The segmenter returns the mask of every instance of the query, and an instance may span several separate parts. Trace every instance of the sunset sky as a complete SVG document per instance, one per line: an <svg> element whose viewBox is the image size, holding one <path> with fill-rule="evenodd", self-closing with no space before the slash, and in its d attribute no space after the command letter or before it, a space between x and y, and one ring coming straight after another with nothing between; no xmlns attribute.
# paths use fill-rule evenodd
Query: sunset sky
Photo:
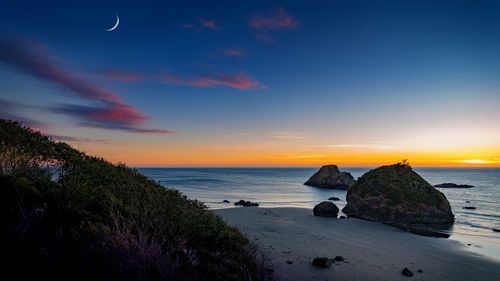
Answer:
<svg viewBox="0 0 500 281"><path fill-rule="evenodd" d="M0 117L18 120L58 140L65 141L93 155L134 166L316 166L330 163L345 166L371 166L394 162L407 158L414 166L500 166L500 1L115 1L6 1L0 4ZM114 31L105 31L115 24L117 14L121 21Z"/></svg>

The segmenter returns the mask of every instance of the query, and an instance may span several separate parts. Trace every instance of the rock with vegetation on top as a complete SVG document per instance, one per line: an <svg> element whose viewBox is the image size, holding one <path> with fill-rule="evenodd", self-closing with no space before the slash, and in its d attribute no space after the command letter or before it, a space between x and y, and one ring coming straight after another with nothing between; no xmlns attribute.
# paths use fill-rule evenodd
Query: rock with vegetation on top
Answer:
<svg viewBox="0 0 500 281"><path fill-rule="evenodd" d="M319 204L314 207L313 212L314 216L333 217L337 217L338 211L339 213L339 208L334 204L326 201Z"/></svg>
<svg viewBox="0 0 500 281"><path fill-rule="evenodd" d="M350 216L365 219L384 222L405 224L410 223L439 224L452 223L454 218L449 202L444 195L413 171L410 165L398 163L393 165L383 166L370 171L366 173L348 190L346 198L347 204L343 211Z"/></svg>
<svg viewBox="0 0 500 281"><path fill-rule="evenodd" d="M336 165L325 165L320 168L320 170L311 176L308 181L304 183L306 185L318 187L337 189L342 189L347 190L355 181L351 174L347 172L340 172Z"/></svg>

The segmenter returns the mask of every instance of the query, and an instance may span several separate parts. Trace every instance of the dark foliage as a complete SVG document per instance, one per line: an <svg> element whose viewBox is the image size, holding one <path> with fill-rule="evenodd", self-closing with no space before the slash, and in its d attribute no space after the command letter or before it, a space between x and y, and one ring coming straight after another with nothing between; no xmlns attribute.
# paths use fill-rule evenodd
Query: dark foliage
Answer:
<svg viewBox="0 0 500 281"><path fill-rule="evenodd" d="M102 159L89 156L61 142L56 142L13 121L0 120L0 268L4 276L11 274L18 279L59 280L274 280L274 274L258 251L237 229L229 226L198 201L188 199L179 192L164 187L122 164L114 165Z"/></svg>

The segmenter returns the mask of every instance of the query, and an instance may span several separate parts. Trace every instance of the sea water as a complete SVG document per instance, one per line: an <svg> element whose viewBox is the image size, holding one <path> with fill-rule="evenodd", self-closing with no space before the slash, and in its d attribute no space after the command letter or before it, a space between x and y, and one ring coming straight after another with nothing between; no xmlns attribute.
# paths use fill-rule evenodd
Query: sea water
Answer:
<svg viewBox="0 0 500 281"><path fill-rule="evenodd" d="M342 199L334 202L341 210L345 205L346 191L305 186L303 184L318 168L137 168L140 172L157 181L166 187L178 189L189 198L203 201L211 209L229 208L234 207L233 203L241 199L259 203L261 207L298 207L311 209L317 204L333 196ZM466 249L481 253L500 260L500 233L491 229L500 229L500 168L413 168L416 172L433 185L447 182L473 185L473 188L438 188L448 199L455 215L455 222L451 228L445 231L451 233L450 239L454 239L463 243ZM350 172L355 179L359 177L372 168L341 168L341 171ZM466 206L474 206L475 210L462 209ZM222 203L227 199L232 203Z"/></svg>

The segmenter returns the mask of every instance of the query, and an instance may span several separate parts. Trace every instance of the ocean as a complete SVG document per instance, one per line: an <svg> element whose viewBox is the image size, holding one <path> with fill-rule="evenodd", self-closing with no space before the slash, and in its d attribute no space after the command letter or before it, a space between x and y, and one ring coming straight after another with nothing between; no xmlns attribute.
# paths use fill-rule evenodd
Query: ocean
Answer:
<svg viewBox="0 0 500 281"><path fill-rule="evenodd" d="M233 203L241 199L259 203L261 207L298 207L312 209L317 204L334 196L342 199L334 202L341 210L345 205L346 191L320 188L302 185L319 168L137 168L140 172L157 181L166 187L180 190L183 194L192 199L197 199L204 202L210 209L233 208ZM450 238L462 242L467 250L480 253L500 260L500 233L492 231L493 228L500 229L500 168L413 168L416 172L433 185L448 182L473 185L473 188L458 189L448 188L438 188L448 198L455 216L455 222L451 228L446 230L450 234ZM340 170L350 172L356 179L372 168L345 168L341 167ZM475 210L462 209L466 206L474 206ZM227 199L232 203L222 203Z"/></svg>

